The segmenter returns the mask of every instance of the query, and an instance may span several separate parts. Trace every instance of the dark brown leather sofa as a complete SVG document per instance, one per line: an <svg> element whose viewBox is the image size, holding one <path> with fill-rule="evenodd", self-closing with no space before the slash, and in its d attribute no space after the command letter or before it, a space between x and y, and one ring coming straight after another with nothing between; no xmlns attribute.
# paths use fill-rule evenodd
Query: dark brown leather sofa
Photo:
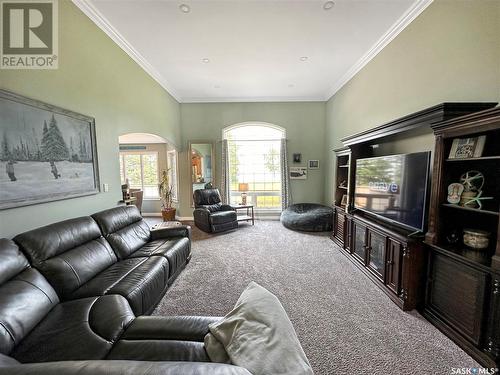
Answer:
<svg viewBox="0 0 500 375"><path fill-rule="evenodd" d="M91 217L78 218L54 224L18 235L14 241L0 238L0 375L55 374L105 375L122 374L192 374L249 375L248 371L235 366L211 363L204 349L203 339L208 332L208 325L220 318L208 317L167 317L135 316L152 310L164 292L168 284L190 258L189 228L185 227L150 232L134 207L121 207L101 212Z"/></svg>
<svg viewBox="0 0 500 375"><path fill-rule="evenodd" d="M81 217L60 222L20 234L13 239L28 257L32 265L41 272L54 288L59 298L64 301L74 299L111 294L121 295L127 299L135 314L140 315L150 313L165 293L168 286L183 268L190 258L190 230L188 226L151 231L135 206L122 206L97 213L90 217Z"/></svg>

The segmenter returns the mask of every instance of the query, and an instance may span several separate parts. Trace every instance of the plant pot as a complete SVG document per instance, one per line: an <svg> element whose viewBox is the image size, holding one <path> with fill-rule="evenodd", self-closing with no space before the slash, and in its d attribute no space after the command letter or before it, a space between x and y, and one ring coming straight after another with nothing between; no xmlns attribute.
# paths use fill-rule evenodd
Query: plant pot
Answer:
<svg viewBox="0 0 500 375"><path fill-rule="evenodd" d="M176 209L175 208L172 208L168 209L163 209L161 213L162 213L163 222L164 221L171 221L175 220Z"/></svg>

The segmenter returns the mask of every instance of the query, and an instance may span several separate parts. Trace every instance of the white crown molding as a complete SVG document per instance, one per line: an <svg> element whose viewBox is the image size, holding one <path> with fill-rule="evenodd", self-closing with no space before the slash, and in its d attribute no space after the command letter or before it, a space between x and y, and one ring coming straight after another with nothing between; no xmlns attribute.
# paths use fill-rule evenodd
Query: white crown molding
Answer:
<svg viewBox="0 0 500 375"><path fill-rule="evenodd" d="M203 103L222 103L229 102L227 103L244 102L324 102L325 100L323 96L299 97L287 97L278 96L274 97L226 97L204 98L184 98L182 103L186 104Z"/></svg>
<svg viewBox="0 0 500 375"><path fill-rule="evenodd" d="M387 45L395 38L417 17L434 1L432 0L417 0L391 27L352 67L339 79L327 93L327 94L323 99L323 101L327 101L348 82L365 66Z"/></svg>
<svg viewBox="0 0 500 375"><path fill-rule="evenodd" d="M89 0L72 0L73 3L86 15L102 30L123 50L147 73L156 81L175 99L180 103L182 99L168 83L162 75L124 38L109 22L97 9Z"/></svg>

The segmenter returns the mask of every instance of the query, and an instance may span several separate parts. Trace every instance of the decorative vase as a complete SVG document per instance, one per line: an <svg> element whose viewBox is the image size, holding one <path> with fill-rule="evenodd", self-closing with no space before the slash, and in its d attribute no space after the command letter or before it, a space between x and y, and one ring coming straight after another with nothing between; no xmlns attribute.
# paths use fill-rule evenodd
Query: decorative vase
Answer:
<svg viewBox="0 0 500 375"><path fill-rule="evenodd" d="M162 212L161 210L163 221L171 221L175 220L176 209L174 208L171 208L167 209L162 209Z"/></svg>

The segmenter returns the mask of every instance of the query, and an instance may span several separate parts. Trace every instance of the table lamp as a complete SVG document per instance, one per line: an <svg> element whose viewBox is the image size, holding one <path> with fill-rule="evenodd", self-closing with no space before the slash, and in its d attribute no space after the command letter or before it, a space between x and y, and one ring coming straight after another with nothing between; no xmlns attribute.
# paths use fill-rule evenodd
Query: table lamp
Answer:
<svg viewBox="0 0 500 375"><path fill-rule="evenodd" d="M241 193L241 203L242 205L246 205L247 203L247 192L249 188L249 184L247 183L239 183L238 187L238 191L242 192Z"/></svg>

